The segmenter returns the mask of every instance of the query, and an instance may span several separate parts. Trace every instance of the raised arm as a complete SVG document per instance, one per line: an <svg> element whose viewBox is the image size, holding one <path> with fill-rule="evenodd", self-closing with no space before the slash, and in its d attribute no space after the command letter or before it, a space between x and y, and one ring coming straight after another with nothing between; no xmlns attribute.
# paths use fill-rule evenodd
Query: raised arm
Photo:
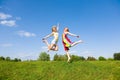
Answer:
<svg viewBox="0 0 120 80"><path fill-rule="evenodd" d="M54 34L52 33L43 38L44 39L46 39L52 36Z"/></svg>
<svg viewBox="0 0 120 80"><path fill-rule="evenodd" d="M60 24L58 22L57 27L57 32L59 29Z"/></svg>

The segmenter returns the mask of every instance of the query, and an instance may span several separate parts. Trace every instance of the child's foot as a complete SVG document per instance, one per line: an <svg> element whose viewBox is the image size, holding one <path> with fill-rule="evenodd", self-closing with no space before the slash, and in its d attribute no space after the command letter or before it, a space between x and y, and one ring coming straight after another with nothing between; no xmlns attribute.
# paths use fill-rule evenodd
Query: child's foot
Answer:
<svg viewBox="0 0 120 80"><path fill-rule="evenodd" d="M83 41L81 40L77 41L80 43L83 43Z"/></svg>

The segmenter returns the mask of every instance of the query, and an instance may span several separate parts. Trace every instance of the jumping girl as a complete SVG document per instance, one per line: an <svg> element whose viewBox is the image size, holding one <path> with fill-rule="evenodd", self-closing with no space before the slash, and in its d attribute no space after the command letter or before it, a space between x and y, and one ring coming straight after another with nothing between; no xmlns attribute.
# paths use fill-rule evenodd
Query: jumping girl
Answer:
<svg viewBox="0 0 120 80"><path fill-rule="evenodd" d="M66 28L68 27L64 28L64 31L62 35L62 42L67 55L68 59L69 60L66 62L70 62L70 58L71 60L69 52L69 48L76 45L77 44L84 42L81 40L75 42L71 42L69 38L68 39L68 35L73 36L79 38L79 36L74 34L70 33L68 28Z"/></svg>
<svg viewBox="0 0 120 80"><path fill-rule="evenodd" d="M52 29L52 33L48 35L42 39L45 44L46 42L46 44L48 48L48 53L49 51L49 50L58 51L58 44L57 46L58 39L59 33L58 35L59 23L57 26L53 26ZM54 38L51 42L51 44L48 43L47 38L52 37L50 36L54 36Z"/></svg>

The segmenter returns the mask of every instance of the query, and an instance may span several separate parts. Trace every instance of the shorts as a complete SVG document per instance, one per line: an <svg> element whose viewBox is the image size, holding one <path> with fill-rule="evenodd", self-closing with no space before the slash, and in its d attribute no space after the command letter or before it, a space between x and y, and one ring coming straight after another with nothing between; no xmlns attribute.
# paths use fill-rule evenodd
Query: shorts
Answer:
<svg viewBox="0 0 120 80"><path fill-rule="evenodd" d="M54 40L56 39L52 40L51 44L57 44L58 40Z"/></svg>

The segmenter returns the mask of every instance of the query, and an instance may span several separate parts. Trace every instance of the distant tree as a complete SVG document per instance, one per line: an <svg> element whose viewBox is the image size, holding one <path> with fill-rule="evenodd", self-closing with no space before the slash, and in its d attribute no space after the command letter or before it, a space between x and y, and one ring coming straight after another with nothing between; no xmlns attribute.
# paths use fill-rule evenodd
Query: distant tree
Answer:
<svg viewBox="0 0 120 80"><path fill-rule="evenodd" d="M86 59L89 61L96 61L97 59L93 57L90 56Z"/></svg>
<svg viewBox="0 0 120 80"><path fill-rule="evenodd" d="M120 53L114 53L114 60L120 60Z"/></svg>
<svg viewBox="0 0 120 80"><path fill-rule="evenodd" d="M66 61L67 60L67 56L65 55L59 55L58 60L59 61Z"/></svg>
<svg viewBox="0 0 120 80"><path fill-rule="evenodd" d="M11 61L10 57L6 57L5 60L7 61Z"/></svg>
<svg viewBox="0 0 120 80"><path fill-rule="evenodd" d="M76 55L72 55L71 57L71 61L79 61L80 59L80 57Z"/></svg>
<svg viewBox="0 0 120 80"><path fill-rule="evenodd" d="M105 60L107 59L102 56L101 56L97 59L100 61L107 61Z"/></svg>
<svg viewBox="0 0 120 80"><path fill-rule="evenodd" d="M80 56L80 60L85 61L83 60L87 60L82 56Z"/></svg>
<svg viewBox="0 0 120 80"><path fill-rule="evenodd" d="M110 61L114 61L114 59L113 58L109 58L106 60Z"/></svg>
<svg viewBox="0 0 120 80"><path fill-rule="evenodd" d="M23 60L19 59L17 60L20 62Z"/></svg>
<svg viewBox="0 0 120 80"><path fill-rule="evenodd" d="M43 61L50 61L50 55L45 52L41 52L39 56L38 60Z"/></svg>
<svg viewBox="0 0 120 80"><path fill-rule="evenodd" d="M72 61L81 61L85 60L85 58L81 56L73 55L71 57Z"/></svg>
<svg viewBox="0 0 120 80"><path fill-rule="evenodd" d="M57 61L66 61L67 60L67 56L65 55L61 55L55 54L54 57L54 59L52 60Z"/></svg>
<svg viewBox="0 0 120 80"><path fill-rule="evenodd" d="M18 62L22 61L20 60L22 59L15 58L11 61Z"/></svg>
<svg viewBox="0 0 120 80"><path fill-rule="evenodd" d="M53 60L56 61L58 60L59 56L58 54L55 54Z"/></svg>
<svg viewBox="0 0 120 80"><path fill-rule="evenodd" d="M0 56L0 61L2 61L6 59L2 56Z"/></svg>
<svg viewBox="0 0 120 80"><path fill-rule="evenodd" d="M16 62L18 62L18 59L16 58L13 60Z"/></svg>
<svg viewBox="0 0 120 80"><path fill-rule="evenodd" d="M61 55L55 54L54 57L54 59L52 60L57 61L67 61L67 57L65 53L65 55ZM71 55L71 61L80 61L85 60L85 58L81 56L73 55Z"/></svg>

